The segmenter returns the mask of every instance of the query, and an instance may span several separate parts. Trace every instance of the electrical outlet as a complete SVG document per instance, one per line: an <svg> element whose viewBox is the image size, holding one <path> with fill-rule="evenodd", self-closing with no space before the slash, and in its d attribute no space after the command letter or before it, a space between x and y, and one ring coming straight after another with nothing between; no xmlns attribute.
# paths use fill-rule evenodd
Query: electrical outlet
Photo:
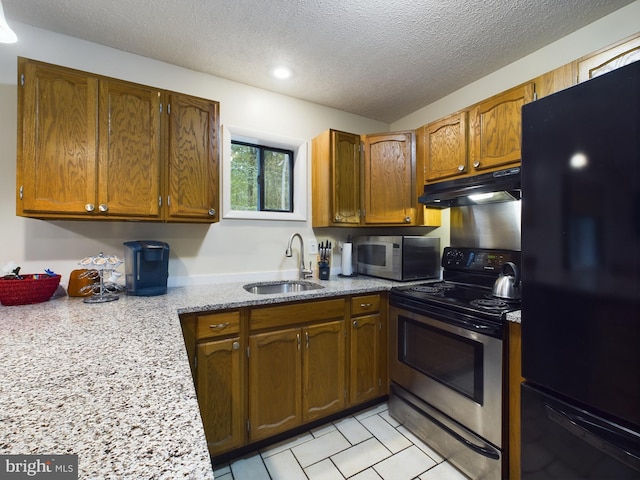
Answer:
<svg viewBox="0 0 640 480"><path fill-rule="evenodd" d="M309 247L309 254L313 255L318 254L318 243L316 239L314 238L310 240Z"/></svg>

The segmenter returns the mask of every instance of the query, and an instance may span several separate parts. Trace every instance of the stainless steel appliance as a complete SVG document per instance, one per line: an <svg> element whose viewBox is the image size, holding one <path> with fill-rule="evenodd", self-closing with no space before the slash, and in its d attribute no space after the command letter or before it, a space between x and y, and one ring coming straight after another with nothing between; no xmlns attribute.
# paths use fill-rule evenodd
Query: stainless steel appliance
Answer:
<svg viewBox="0 0 640 480"><path fill-rule="evenodd" d="M516 200L521 199L521 171L520 166L493 172L425 185L423 195L418 198L419 202L431 208L441 208L469 206Z"/></svg>
<svg viewBox="0 0 640 480"><path fill-rule="evenodd" d="M362 236L355 238L355 263L356 272L377 277L402 281L440 278L440 239L422 236Z"/></svg>
<svg viewBox="0 0 640 480"><path fill-rule="evenodd" d="M159 241L130 241L124 243L125 247L125 278L127 293L131 295L144 296L152 296L165 294L167 291L169 248L169 244Z"/></svg>
<svg viewBox="0 0 640 480"><path fill-rule="evenodd" d="M487 479L501 479L503 438L503 356L506 313L520 308L518 300L509 301L492 296L492 288L507 262L520 266L519 251L446 247L442 259L443 281L395 287L390 292L390 366L391 390L389 404L390 414L474 480Z"/></svg>
<svg viewBox="0 0 640 480"><path fill-rule="evenodd" d="M523 375L526 381L522 389L522 480L539 480L563 478L598 479L640 479L640 61L523 106L522 181L522 327Z"/></svg>

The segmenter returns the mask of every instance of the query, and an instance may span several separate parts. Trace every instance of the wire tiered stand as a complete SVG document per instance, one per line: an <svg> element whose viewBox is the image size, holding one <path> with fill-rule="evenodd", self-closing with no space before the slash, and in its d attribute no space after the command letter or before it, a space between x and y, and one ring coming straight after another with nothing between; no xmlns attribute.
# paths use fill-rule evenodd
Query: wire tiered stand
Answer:
<svg viewBox="0 0 640 480"><path fill-rule="evenodd" d="M114 301L119 299L118 293L125 288L115 281L122 274L115 270L124 262L114 255L106 256L101 252L98 256L86 257L78 263L88 270L81 274L79 278L85 278L91 280L91 284L84 287L79 291L84 294L93 294L83 299L84 303L101 303Z"/></svg>

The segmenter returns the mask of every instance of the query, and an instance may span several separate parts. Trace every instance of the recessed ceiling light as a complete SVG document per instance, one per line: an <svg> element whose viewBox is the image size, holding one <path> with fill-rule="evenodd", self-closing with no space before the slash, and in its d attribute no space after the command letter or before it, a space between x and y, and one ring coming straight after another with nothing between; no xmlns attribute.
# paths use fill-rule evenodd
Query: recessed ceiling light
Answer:
<svg viewBox="0 0 640 480"><path fill-rule="evenodd" d="M279 66L281 67L277 67L272 70L272 74L275 78L280 79L287 79L291 77L292 73L291 69L287 68L289 67Z"/></svg>

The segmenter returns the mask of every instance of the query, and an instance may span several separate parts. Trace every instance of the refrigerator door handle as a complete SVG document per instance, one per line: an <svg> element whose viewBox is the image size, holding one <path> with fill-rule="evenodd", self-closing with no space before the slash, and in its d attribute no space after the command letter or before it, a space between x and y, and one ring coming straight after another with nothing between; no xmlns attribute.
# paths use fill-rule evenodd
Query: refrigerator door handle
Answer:
<svg viewBox="0 0 640 480"><path fill-rule="evenodd" d="M581 416L569 414L555 407L545 403L545 408L548 418L567 430L572 434L587 442L596 448L617 460L640 472L640 452L634 450L630 444L631 442L620 433L612 429L605 426L596 424Z"/></svg>

